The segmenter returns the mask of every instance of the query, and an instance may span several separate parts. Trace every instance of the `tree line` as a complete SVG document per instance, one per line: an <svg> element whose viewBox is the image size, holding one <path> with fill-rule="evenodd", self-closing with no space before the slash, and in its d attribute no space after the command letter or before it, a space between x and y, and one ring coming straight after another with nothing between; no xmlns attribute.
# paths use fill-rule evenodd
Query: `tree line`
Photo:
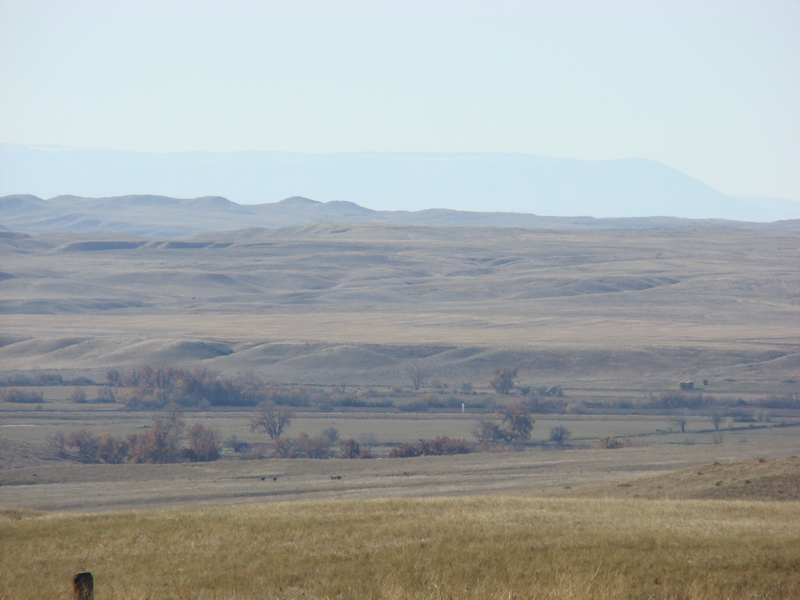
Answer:
<svg viewBox="0 0 800 600"><path fill-rule="evenodd" d="M218 430L196 423L187 429L180 406L172 402L163 412L154 414L151 424L145 432L130 433L121 438L105 433L96 436L84 428L66 435L59 433L50 442L62 457L76 455L79 459L113 464L130 463L163 463L213 461L221 458L222 446ZM365 435L360 442L354 439L339 440L339 431L331 426L313 438L303 431L293 438L285 435L294 417L291 408L264 401L254 410L250 423L250 430L266 435L269 440L269 458L300 458L325 459L337 457L349 459L373 457L372 447L375 441ZM442 436L394 446L388 457L395 458L468 453L494 445L521 444L529 440L535 419L525 404L513 404L497 412L499 420L483 419L478 421L474 433L479 443ZM250 446L234 441L229 444L239 452L247 452ZM564 430L561 437L555 441L562 444L570 434Z"/></svg>
<svg viewBox="0 0 800 600"><path fill-rule="evenodd" d="M152 423L146 432L129 433L121 439L106 433L95 435L83 428L66 435L59 433L54 436L51 443L61 456L69 456L69 451L74 451L81 460L102 462L111 464L136 463L204 462L217 460L220 456L221 447L218 431L197 423L186 429L179 405L170 405L165 413L154 415Z"/></svg>

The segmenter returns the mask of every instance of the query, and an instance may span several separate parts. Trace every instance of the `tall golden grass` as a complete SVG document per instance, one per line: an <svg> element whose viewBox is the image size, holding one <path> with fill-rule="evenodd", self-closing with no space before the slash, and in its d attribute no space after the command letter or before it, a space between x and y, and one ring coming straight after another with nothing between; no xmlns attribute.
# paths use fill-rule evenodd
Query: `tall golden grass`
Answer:
<svg viewBox="0 0 800 600"><path fill-rule="evenodd" d="M145 511L90 515L33 513L8 510L0 513L0 598L11 600L70 598L72 575L87 570L94 573L96 600L351 599L379 600L434 599L687 599L800 598L800 502L670 501L529 498L516 496L477 497L308 502L185 510Z"/></svg>

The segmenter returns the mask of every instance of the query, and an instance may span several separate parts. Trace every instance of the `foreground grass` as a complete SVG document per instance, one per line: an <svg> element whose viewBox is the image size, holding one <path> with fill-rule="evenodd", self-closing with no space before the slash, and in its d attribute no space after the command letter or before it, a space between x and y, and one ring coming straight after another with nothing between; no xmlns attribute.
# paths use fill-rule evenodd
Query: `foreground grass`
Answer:
<svg viewBox="0 0 800 600"><path fill-rule="evenodd" d="M0 599L70 598L72 575L88 569L95 575L97 600L184 599L389 599L641 599L800 598L800 503L554 499L486 497L292 503L191 510L148 511L90 515L0 512Z"/></svg>

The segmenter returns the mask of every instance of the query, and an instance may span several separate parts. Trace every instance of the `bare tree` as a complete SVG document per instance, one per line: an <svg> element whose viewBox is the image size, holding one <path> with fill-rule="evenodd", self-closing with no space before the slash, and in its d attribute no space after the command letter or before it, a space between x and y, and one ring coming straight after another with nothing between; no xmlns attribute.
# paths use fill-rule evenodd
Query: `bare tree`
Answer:
<svg viewBox="0 0 800 600"><path fill-rule="evenodd" d="M68 456L67 449L67 437L64 433L59 431L52 436L50 440L50 448L56 452L62 458Z"/></svg>
<svg viewBox="0 0 800 600"><path fill-rule="evenodd" d="M322 431L322 437L326 440L329 445L334 445L338 443L340 438L340 434L339 430L335 427L329 426Z"/></svg>
<svg viewBox="0 0 800 600"><path fill-rule="evenodd" d="M362 451L359 443L354 439L351 438L341 443L340 449L342 458L353 459L362 457Z"/></svg>
<svg viewBox="0 0 800 600"><path fill-rule="evenodd" d="M78 388L74 390L70 396L68 397L68 401L76 403L87 403L87 398L86 394L82 388L78 387Z"/></svg>
<svg viewBox="0 0 800 600"><path fill-rule="evenodd" d="M498 394L507 395L514 389L514 380L517 376L518 368L503 367L495 369L493 378L490 382L491 386Z"/></svg>
<svg viewBox="0 0 800 600"><path fill-rule="evenodd" d="M371 432L369 432L360 434L360 450L362 458L372 458L372 451L374 447L377 443L377 436Z"/></svg>
<svg viewBox="0 0 800 600"><path fill-rule="evenodd" d="M426 374L423 368L418 364L415 363L410 365L406 368L406 373L410 379L412 390L419 390L421 386L424 381Z"/></svg>
<svg viewBox="0 0 800 600"><path fill-rule="evenodd" d="M289 438L278 437L274 439L273 457L278 458L295 458L297 455L297 446L294 439Z"/></svg>
<svg viewBox="0 0 800 600"><path fill-rule="evenodd" d="M285 407L278 407L275 403L269 402L259 404L251 421L251 430L255 431L259 430L266 434L273 440L280 438L284 430L288 428L294 415L291 410Z"/></svg>
<svg viewBox="0 0 800 600"><path fill-rule="evenodd" d="M503 418L503 422L509 433L509 438L513 441L522 441L530 439L531 434L535 420L532 416L529 408L525 404L520 403L510 405L501 411Z"/></svg>
<svg viewBox="0 0 800 600"><path fill-rule="evenodd" d="M116 403L116 394L115 390L111 387L107 386L103 386L98 389L96 397L94 401L98 403Z"/></svg>
<svg viewBox="0 0 800 600"><path fill-rule="evenodd" d="M683 414L679 414L678 416L674 417L673 421L680 429L681 433L685 433L685 431L688 421L687 415Z"/></svg>
<svg viewBox="0 0 800 600"><path fill-rule="evenodd" d="M70 448L76 448L81 459L91 459L95 457L98 444L97 438L89 433L86 429L82 429L72 432L66 439L66 446Z"/></svg>
<svg viewBox="0 0 800 600"><path fill-rule="evenodd" d="M715 410L711 415L710 418L714 427L715 431L718 431L723 421L723 416L720 412Z"/></svg>

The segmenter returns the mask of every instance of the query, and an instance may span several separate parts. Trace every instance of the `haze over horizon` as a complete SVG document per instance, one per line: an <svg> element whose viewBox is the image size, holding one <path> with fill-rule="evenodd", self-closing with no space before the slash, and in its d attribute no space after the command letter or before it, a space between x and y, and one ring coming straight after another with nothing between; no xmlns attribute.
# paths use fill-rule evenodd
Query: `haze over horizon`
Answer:
<svg viewBox="0 0 800 600"><path fill-rule="evenodd" d="M332 153L326 154L251 152L142 153L5 145L0 143L0 200L21 191L63 205L59 197L115 198L148 195L187 199L220 196L239 205L269 205L291 197L303 197L322 203L346 201L371 210L410 212L442 208L474 214L509 213L557 217L668 217L764 222L800 219L800 202L786 199L728 196L666 165L642 159L588 161L517 154L457 153ZM348 210L324 214L326 219L347 218ZM120 219L127 201L120 199Z"/></svg>
<svg viewBox="0 0 800 600"><path fill-rule="evenodd" d="M642 159L662 164L729 196L776 197L800 202L800 69L800 3L780 0L756 3L715 0L654 2L628 0L442 1L356 0L188 1L0 0L0 144L97 149L144 153L260 151L311 154L362 153L470 153L570 158L587 161ZM479 211L496 210L496 199L489 197L459 208ZM157 189L129 189L120 193L164 193ZM5 194L33 191L3 188ZM83 193L75 189L60 189L57 193Z"/></svg>

